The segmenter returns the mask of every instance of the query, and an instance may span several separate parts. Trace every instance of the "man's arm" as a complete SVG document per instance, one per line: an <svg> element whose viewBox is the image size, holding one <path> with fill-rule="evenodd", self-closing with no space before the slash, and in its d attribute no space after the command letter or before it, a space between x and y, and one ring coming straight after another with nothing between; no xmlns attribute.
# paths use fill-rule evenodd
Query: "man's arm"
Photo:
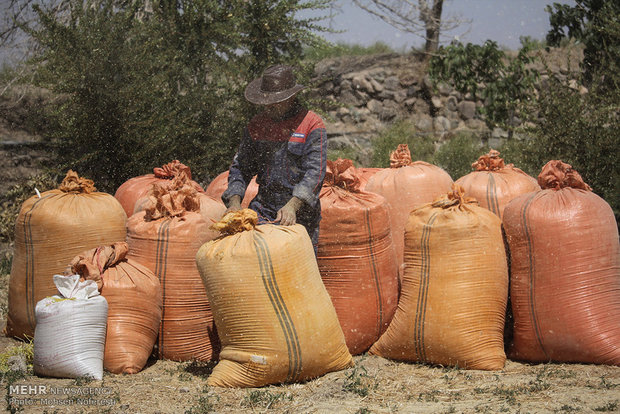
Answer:
<svg viewBox="0 0 620 414"><path fill-rule="evenodd" d="M224 192L221 197L223 201L229 210L241 209L241 200L243 199L247 187L252 178L256 173L256 163L255 159L256 155L253 149L253 142L246 128L238 150L229 169L228 183L228 187Z"/></svg>
<svg viewBox="0 0 620 414"><path fill-rule="evenodd" d="M318 202L319 195L326 172L327 150L326 129L322 127L311 131L307 138L307 145L303 155L301 167L304 175L298 184L293 188L293 196L301 200L311 206L315 206Z"/></svg>
<svg viewBox="0 0 620 414"><path fill-rule="evenodd" d="M279 221L281 225L292 225L296 223L296 216L303 203L314 206L318 203L318 198L325 174L327 155L326 131L324 127L313 129L307 138L307 146L303 155L302 166L304 173L302 180L293 188L293 197L278 212L275 221Z"/></svg>

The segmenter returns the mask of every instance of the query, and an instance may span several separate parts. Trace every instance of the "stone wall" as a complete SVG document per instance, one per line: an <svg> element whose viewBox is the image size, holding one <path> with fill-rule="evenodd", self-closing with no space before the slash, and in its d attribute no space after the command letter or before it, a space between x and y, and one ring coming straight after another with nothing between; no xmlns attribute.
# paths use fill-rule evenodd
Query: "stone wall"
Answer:
<svg viewBox="0 0 620 414"><path fill-rule="evenodd" d="M314 97L333 104L325 106L329 115L326 120L327 124L330 148L341 148L347 145L351 145L364 148L370 145L370 140L386 127L397 120L408 119L420 134L432 134L439 142L460 131L471 131L481 134L490 132L477 113L476 108L483 102L473 100L471 96L465 96L445 85L441 85L435 90L423 69L422 63L417 57L408 55L385 54L372 56L331 59L326 60L317 65L315 72L318 88L313 93Z"/></svg>
<svg viewBox="0 0 620 414"><path fill-rule="evenodd" d="M329 138L328 143L330 149L352 149L356 151L368 152L371 146L371 140L392 123L398 120L409 120L415 127L417 133L433 136L438 146L459 132L469 132L478 136L490 145L497 147L508 137L508 133L498 128L490 132L478 111L484 102L475 99L469 94L464 95L444 84L434 88L418 55L382 54L362 57L346 57L327 59L316 65L314 82L319 86L312 92L313 97L326 103L324 108L329 115L326 120ZM547 54L547 66L562 77L575 75L569 68L577 69L581 54L578 48L571 63L567 57L571 54L564 51ZM543 76L537 87L545 87L547 77ZM516 117L511 120L513 125L520 126L522 121ZM540 66L538 71L545 70Z"/></svg>

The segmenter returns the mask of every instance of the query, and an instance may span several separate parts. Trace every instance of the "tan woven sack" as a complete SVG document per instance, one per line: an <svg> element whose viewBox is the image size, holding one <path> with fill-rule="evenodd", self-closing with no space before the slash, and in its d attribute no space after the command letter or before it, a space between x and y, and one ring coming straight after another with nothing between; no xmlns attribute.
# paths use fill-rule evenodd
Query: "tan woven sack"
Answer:
<svg viewBox="0 0 620 414"><path fill-rule="evenodd" d="M498 370L503 368L506 359L503 344L503 332L508 290L508 271L500 219L488 210L477 206L476 200L464 198L462 188L455 186L454 190L446 197L414 210L410 215L405 234L405 270L399 305L392 322L385 333L368 352L392 359L462 367L469 369Z"/></svg>
<svg viewBox="0 0 620 414"><path fill-rule="evenodd" d="M112 195L97 191L92 181L79 177L77 173L70 170L59 187L28 199L22 206L15 225L15 243L9 288L9 308L6 331L7 336L23 338L33 336L36 322L34 312L36 303L46 297L58 293L53 281L53 275L62 273L74 256L86 250L102 245L124 240L126 236L126 215L120 204Z"/></svg>
<svg viewBox="0 0 620 414"><path fill-rule="evenodd" d="M227 387L259 387L267 384L302 381L350 366L352 360L330 298L321 281L311 241L302 225L280 226L268 224L255 227L258 218L254 211L247 209L225 215L218 227L226 236L207 243L201 247L195 257L212 306L217 328L222 342L220 360L209 377L207 385Z"/></svg>

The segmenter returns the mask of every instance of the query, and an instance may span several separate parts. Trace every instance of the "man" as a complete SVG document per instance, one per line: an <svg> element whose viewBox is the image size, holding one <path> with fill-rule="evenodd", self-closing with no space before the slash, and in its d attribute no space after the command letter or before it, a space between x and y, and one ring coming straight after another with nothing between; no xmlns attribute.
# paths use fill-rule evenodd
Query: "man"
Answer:
<svg viewBox="0 0 620 414"><path fill-rule="evenodd" d="M322 118L300 105L295 95L305 87L297 84L292 68L286 65L275 65L265 70L262 77L255 79L246 87L245 98L252 103L264 106L264 111L252 119L245 130L237 153L229 170L228 188L221 197L230 211L239 210L248 184L253 176L257 175L258 193L248 206L259 214L259 223L274 222L286 226L298 223L305 227L312 241L316 254L321 210L319 196L326 170L326 131Z"/></svg>

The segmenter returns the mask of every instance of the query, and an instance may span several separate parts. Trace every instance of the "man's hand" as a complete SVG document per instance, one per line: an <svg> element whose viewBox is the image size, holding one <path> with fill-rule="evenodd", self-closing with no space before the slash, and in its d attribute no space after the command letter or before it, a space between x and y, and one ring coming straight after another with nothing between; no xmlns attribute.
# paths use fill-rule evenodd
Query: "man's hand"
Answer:
<svg viewBox="0 0 620 414"><path fill-rule="evenodd" d="M239 195L235 195L230 198L228 207L224 214L228 214L227 213L236 211L241 210L241 198Z"/></svg>
<svg viewBox="0 0 620 414"><path fill-rule="evenodd" d="M297 212L304 202L296 197L292 197L287 204L282 207L277 213L275 221L280 223L280 225L288 226L296 224L296 216Z"/></svg>

